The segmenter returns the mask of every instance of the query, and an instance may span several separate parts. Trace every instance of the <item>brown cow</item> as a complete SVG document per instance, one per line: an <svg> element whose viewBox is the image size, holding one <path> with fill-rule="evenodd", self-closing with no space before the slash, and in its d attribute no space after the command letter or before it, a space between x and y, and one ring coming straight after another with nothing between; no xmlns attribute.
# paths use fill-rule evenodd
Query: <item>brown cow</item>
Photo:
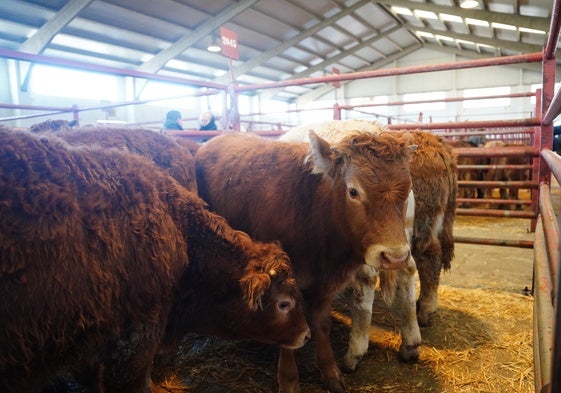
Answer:
<svg viewBox="0 0 561 393"><path fill-rule="evenodd" d="M437 292L441 270L449 270L454 251L453 228L457 187L457 163L451 148L443 139L426 132L404 132L392 131L391 134L409 135L417 148L413 154L410 167L415 197L415 213L412 240L412 253L415 259L421 285L421 291L417 304L417 321L423 325L430 325L431 317L437 309ZM348 350L344 359L345 366L352 371L368 348L376 272L363 267L358 273L350 286L352 296L350 306L352 322ZM404 360L417 357L419 352L413 352L409 345L417 340L418 329L413 310L415 306L409 301L414 289L411 279L412 272L396 272L401 276L398 282L394 299L398 301L392 308L402 321L402 345L399 353ZM346 120L344 121L331 121L295 127L282 136L283 140L305 140L304 130L312 128L322 137L334 144L356 130L379 134L388 132L380 123L361 120ZM391 303L395 300L385 297L386 303ZM385 281L384 272L379 279Z"/></svg>
<svg viewBox="0 0 561 393"><path fill-rule="evenodd" d="M150 368L156 351L174 344L189 332L235 339L254 339L292 349L302 346L310 335L301 303L301 293L296 284L287 254L277 245L253 242L247 234L232 229L222 217L208 211L206 203L182 186L147 159L120 151L70 147L60 139L0 129L0 322L0 391L25 393L38 391L59 373L70 372L91 391L111 393L145 393L159 391L150 382Z"/></svg>
<svg viewBox="0 0 561 393"><path fill-rule="evenodd" d="M146 129L117 127L92 127L72 128L68 127L48 128L52 125L51 121L32 126L33 132L52 132L56 130L55 135L63 139L71 145L84 145L102 148L116 148L149 158L158 166L167 170L179 183L193 192L197 192L194 168L194 158L183 143L174 138L159 132Z"/></svg>
<svg viewBox="0 0 561 393"><path fill-rule="evenodd" d="M365 263L377 269L402 269L414 266L404 228L406 202L411 186L409 171L410 147L406 138L398 139L390 135L379 136L367 133L354 133L336 145L330 145L311 132L311 144L282 142L241 134L232 134L216 137L201 147L196 155L197 178L200 195L209 202L210 207L225 217L234 226L263 241L279 240L291 258L297 281L303 292L306 311L316 342L318 365L328 389L333 392L344 392L346 388L342 374L337 366L329 339L330 325L330 305L335 294L347 284L358 268ZM298 373L293 351L281 348L278 376L280 392L299 392Z"/></svg>
<svg viewBox="0 0 561 393"><path fill-rule="evenodd" d="M493 157L488 160L491 166L486 175L486 180L491 181L501 181L508 182L529 180L531 177L529 169L497 168L497 166L518 165L528 165L531 160L527 157ZM504 200L508 199L515 200L519 200L519 188L511 187L500 187L499 192L500 198ZM519 145L509 145L502 141L497 140L487 142L483 148L498 148L512 146L521 146ZM520 205L512 203L511 205L500 203L498 209L521 209ZM493 188L487 188L485 191L485 198L488 199L492 198Z"/></svg>
<svg viewBox="0 0 561 393"><path fill-rule="evenodd" d="M458 169L458 180L463 181L482 181L486 175L486 171L479 169ZM458 188L458 198L469 199L482 198L484 195L480 188L463 186ZM458 165L483 165L487 163L484 159L476 157L458 157L457 160ZM457 139L459 140L448 140L448 143L454 148L471 148L478 147L469 141ZM465 208L470 208L474 206L474 204L467 202L458 203L458 207Z"/></svg>
<svg viewBox="0 0 561 393"><path fill-rule="evenodd" d="M78 125L76 120L69 121L65 120L47 120L40 123L33 124L30 128L30 131L34 133L53 132L70 129Z"/></svg>

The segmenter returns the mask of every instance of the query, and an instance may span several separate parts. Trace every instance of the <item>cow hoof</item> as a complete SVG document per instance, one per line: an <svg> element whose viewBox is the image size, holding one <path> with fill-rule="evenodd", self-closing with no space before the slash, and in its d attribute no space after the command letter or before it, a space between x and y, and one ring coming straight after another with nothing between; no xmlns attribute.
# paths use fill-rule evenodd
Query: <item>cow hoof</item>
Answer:
<svg viewBox="0 0 561 393"><path fill-rule="evenodd" d="M327 389L330 393L346 393L347 391L347 387L343 377L339 379L334 378L327 380L325 380L325 385Z"/></svg>
<svg viewBox="0 0 561 393"><path fill-rule="evenodd" d="M407 345L409 346L404 346L400 347L399 354L400 359L405 362L414 362L418 360L419 358L419 352L418 345L412 346L414 345Z"/></svg>
<svg viewBox="0 0 561 393"><path fill-rule="evenodd" d="M280 387L279 385L278 393L300 393L300 389L299 384L296 384L294 385Z"/></svg>

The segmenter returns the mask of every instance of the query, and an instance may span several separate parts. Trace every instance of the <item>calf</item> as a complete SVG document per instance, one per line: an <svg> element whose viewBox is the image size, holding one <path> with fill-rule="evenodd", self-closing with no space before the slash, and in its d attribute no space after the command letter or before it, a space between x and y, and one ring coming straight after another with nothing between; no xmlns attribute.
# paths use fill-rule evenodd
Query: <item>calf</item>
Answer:
<svg viewBox="0 0 561 393"><path fill-rule="evenodd" d="M152 359L158 350L174 344L189 332L235 339L253 339L291 349L301 347L310 335L304 316L300 292L296 285L287 254L277 245L254 242L247 234L232 229L222 217L208 211L206 204L145 158L119 151L70 147L58 138L41 137L0 128L0 295L0 392L36 393L59 373L69 372L90 391L143 393L160 391L149 381Z"/></svg>
<svg viewBox="0 0 561 393"><path fill-rule="evenodd" d="M311 143L287 143L241 134L230 134L214 138L201 147L195 156L199 192L209 205L236 227L263 241L279 240L291 258L297 281L303 292L307 316L316 340L318 365L328 389L333 392L345 392L344 377L337 366L329 339L330 325L330 305L335 294L347 284L358 268L366 264L376 269L415 269L404 229L406 202L411 186L409 171L410 147L406 137L398 138L391 135L375 135L367 133L353 133L339 143L332 145L310 132ZM280 392L298 392L298 374L293 351L283 348L280 353L278 375Z"/></svg>
<svg viewBox="0 0 561 393"><path fill-rule="evenodd" d="M411 347L411 343L420 342L417 323L428 326L431 322L431 317L437 309L437 292L441 270L449 270L454 251L453 228L457 188L457 162L452 150L445 140L426 132L387 131L380 123L361 120L348 120L344 121L331 121L296 127L290 130L282 136L283 140L305 140L303 130L312 128L322 137L334 144L357 130L377 134L387 134L408 136L417 147L411 159L410 168L415 198L415 212L411 239L412 245L412 253L415 259L420 279L421 290L417 305L417 321L414 315L414 307L409 300L413 289L412 270L393 273L401 277L395 290L397 303L393 308L403 322L402 329L402 344L400 348L400 356L406 360L418 357L417 347ZM368 347L376 271L362 269L351 286L351 292L354 300L350 302L352 320L349 347L344 359L345 366L353 371ZM393 303L394 299L386 297L386 303Z"/></svg>
<svg viewBox="0 0 561 393"><path fill-rule="evenodd" d="M185 146L183 142L162 133L140 128L106 127L93 127L71 128L67 127L47 128L53 123L40 123L31 128L37 132L52 132L56 130L55 135L72 145L83 145L107 149L114 148L151 159L155 164L164 169L182 185L192 191L196 192L196 183L194 169L194 157Z"/></svg>

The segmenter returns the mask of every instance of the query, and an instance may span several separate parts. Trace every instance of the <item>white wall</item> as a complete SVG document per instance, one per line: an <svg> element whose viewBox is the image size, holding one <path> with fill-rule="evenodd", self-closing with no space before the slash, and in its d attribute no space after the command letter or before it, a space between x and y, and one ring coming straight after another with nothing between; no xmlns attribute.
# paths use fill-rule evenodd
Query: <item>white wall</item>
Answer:
<svg viewBox="0 0 561 393"><path fill-rule="evenodd" d="M541 73L518 69L513 66L487 67L433 72L368 79L346 83L338 94L340 104L350 104L351 99L361 97L388 96L390 102L403 101L403 94L412 93L442 91L446 92L446 97L461 97L464 89L511 86L511 93L530 92L531 85L541 83ZM462 102L448 102L443 110L423 111L423 119L426 123L431 115L434 122L470 120L522 118L533 117L535 108L530 98L517 98L512 100L508 107L492 107L472 109L463 107ZM445 64L469 60L458 56L428 49L421 49L393 63L385 68L396 68L436 64ZM413 121L417 121L418 113L406 113L402 107L390 107L390 114L395 116ZM344 116L349 117L364 117L364 114L347 112ZM322 97L321 100L329 101L335 99L332 92Z"/></svg>

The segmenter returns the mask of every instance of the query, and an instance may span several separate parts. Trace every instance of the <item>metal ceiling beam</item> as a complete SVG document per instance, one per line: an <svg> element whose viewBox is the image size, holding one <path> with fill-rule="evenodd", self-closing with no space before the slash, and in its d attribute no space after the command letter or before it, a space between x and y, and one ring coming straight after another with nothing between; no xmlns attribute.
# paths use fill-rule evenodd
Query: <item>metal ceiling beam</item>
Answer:
<svg viewBox="0 0 561 393"><path fill-rule="evenodd" d="M61 10L57 12L55 16L47 21L37 32L23 43L19 48L20 51L36 54L41 53L53 38L85 8L94 0L72 0L64 6Z"/></svg>
<svg viewBox="0 0 561 393"><path fill-rule="evenodd" d="M85 8L94 0L73 0L68 3L50 19L40 27L38 31L29 38L19 47L19 51L35 54L40 54L57 34L66 26ZM20 74L25 74L21 87L21 91L27 91L33 65L28 63L20 65Z"/></svg>
<svg viewBox="0 0 561 393"><path fill-rule="evenodd" d="M509 41L493 38L487 38L471 34L471 35L452 32L453 31L446 31L429 28L426 27L422 28L409 24L404 24L403 26L412 32L417 31L421 31L437 35L447 36L451 38L467 41L475 42L477 44L482 44L497 48L510 50L515 52L528 53L538 52L544 49L542 45L527 44L513 41Z"/></svg>
<svg viewBox="0 0 561 393"><path fill-rule="evenodd" d="M415 51L422 48L422 44L415 44L406 48L399 52L397 52L380 61L376 62L370 66L364 68L357 71L356 72L368 71L378 69L383 67L405 56L406 56ZM295 100L296 105L301 105L305 103L313 101L326 94L335 88L330 84L326 84L307 93L302 95ZM341 85L344 85L350 82L341 82Z"/></svg>
<svg viewBox="0 0 561 393"><path fill-rule="evenodd" d="M238 3L234 3L209 21L204 23L196 29L187 33L184 37L160 52L150 60L142 64L138 69L140 71L154 73L158 71L170 60L178 56L194 44L217 29L222 25L257 2L259 0L243 0Z"/></svg>
<svg viewBox="0 0 561 393"><path fill-rule="evenodd" d="M368 46L381 39L386 37L402 28L402 25L397 25L369 39L362 42L347 50L327 59L323 62L318 64L292 76L287 80L305 78L318 71L324 70L329 66L349 56L353 56L355 52ZM260 96L262 100L267 100L272 98L276 93L283 89L272 89L268 90L265 90Z"/></svg>
<svg viewBox="0 0 561 393"><path fill-rule="evenodd" d="M284 42L280 45L268 51L264 52L239 66L234 68L234 73L235 77L245 74L252 69L262 64L268 60L274 57L308 37L329 26L338 20L370 2L370 0L362 0L347 8L340 12L308 29L292 38ZM217 83L227 83L229 80L229 75L225 75L213 80Z"/></svg>
<svg viewBox="0 0 561 393"><path fill-rule="evenodd" d="M442 6L430 3L423 3L411 1L397 0L370 0L373 2L391 6L395 6L418 10L431 11L435 13L443 13L458 16L464 18L470 18L483 20L491 22L513 25L518 27L522 27L530 29L541 30L547 32L549 31L549 18L522 16L518 14L502 13L494 12L483 10L474 10L464 9L457 7Z"/></svg>

